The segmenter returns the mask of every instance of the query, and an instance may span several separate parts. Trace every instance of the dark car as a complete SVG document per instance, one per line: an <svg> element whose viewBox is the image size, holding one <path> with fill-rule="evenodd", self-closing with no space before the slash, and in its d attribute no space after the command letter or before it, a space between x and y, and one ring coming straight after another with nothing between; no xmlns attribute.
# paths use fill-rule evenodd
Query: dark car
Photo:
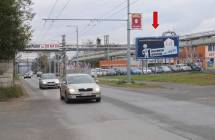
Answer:
<svg viewBox="0 0 215 140"><path fill-rule="evenodd" d="M194 64L189 64L187 65L191 67L192 71L202 71L201 67L198 66Z"/></svg>

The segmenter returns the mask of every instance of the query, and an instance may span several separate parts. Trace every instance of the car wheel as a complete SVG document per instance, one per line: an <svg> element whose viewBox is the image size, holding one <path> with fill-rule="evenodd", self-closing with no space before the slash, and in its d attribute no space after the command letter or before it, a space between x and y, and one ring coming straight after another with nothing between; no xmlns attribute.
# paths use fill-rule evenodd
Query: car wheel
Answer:
<svg viewBox="0 0 215 140"><path fill-rule="evenodd" d="M64 98L61 94L60 92L60 99L63 100L64 100Z"/></svg>
<svg viewBox="0 0 215 140"><path fill-rule="evenodd" d="M68 103L66 104L70 103L70 100L68 98L66 92L65 95L64 99L65 103Z"/></svg>
<svg viewBox="0 0 215 140"><path fill-rule="evenodd" d="M101 98L99 98L95 100L97 101L95 102L101 102Z"/></svg>

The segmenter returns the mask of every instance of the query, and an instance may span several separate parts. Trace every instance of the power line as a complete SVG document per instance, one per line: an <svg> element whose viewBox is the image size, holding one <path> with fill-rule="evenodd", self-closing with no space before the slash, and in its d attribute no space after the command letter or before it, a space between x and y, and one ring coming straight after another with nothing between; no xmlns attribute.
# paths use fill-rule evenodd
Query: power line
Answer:
<svg viewBox="0 0 215 140"><path fill-rule="evenodd" d="M68 5L69 7L69 2L70 4L71 0L68 0L60 11L59 14L55 17L57 18L62 14L67 7Z"/></svg>
<svg viewBox="0 0 215 140"><path fill-rule="evenodd" d="M110 14L111 13L117 8L122 5L126 3L126 1L124 1L120 3L115 6L110 10L106 12L100 16L98 17L103 18L105 17L103 16ZM87 30L86 32L85 30L87 27L88 29L90 22L88 25L84 27L82 31L85 31L85 32L82 32L82 34L84 34L88 32L94 28L95 28L96 24L93 26L91 26L91 28Z"/></svg>
<svg viewBox="0 0 215 140"><path fill-rule="evenodd" d="M128 7L127 6L123 7L118 10L107 16L104 17L112 17L112 16L117 14L118 13L119 13ZM81 34L86 34L87 33L96 27L94 26L91 27L91 28ZM118 6L120 6L124 4L125 3L127 3L127 1L125 1L120 4L115 6L114 8L118 8ZM133 5L138 2L138 0L136 0L134 1L129 5Z"/></svg>
<svg viewBox="0 0 215 140"><path fill-rule="evenodd" d="M67 1L64 5L60 11L55 17L56 18L58 18L64 11L71 1L72 0L67 0ZM47 31L51 30L54 24L54 21L52 21L49 25L48 29L47 29L45 34L44 35L46 38L47 36L46 37ZM48 18L50 18L49 16Z"/></svg>
<svg viewBox="0 0 215 140"><path fill-rule="evenodd" d="M39 35L37 35L41 38L40 39L46 35L47 33L47 31L48 29L45 30L46 24L47 23L46 20L43 24L42 30L41 31ZM52 7L49 12L48 17L49 18L50 18L58 2L58 0L55 0L55 1ZM50 28L50 25L49 26Z"/></svg>

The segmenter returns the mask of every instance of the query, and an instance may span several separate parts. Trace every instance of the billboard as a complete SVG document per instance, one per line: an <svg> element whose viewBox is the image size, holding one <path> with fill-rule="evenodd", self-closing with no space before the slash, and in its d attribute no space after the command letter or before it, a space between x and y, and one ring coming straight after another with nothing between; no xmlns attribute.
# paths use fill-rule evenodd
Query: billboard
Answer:
<svg viewBox="0 0 215 140"><path fill-rule="evenodd" d="M34 48L45 49L49 49L58 48L61 46L58 44L31 44L26 46L28 47L26 48Z"/></svg>
<svg viewBox="0 0 215 140"><path fill-rule="evenodd" d="M168 36L166 37L150 37L140 38L136 38L136 55L137 59L150 59L167 58L173 58L178 57L179 51L179 37L177 36Z"/></svg>
<svg viewBox="0 0 215 140"><path fill-rule="evenodd" d="M133 30L138 29L136 30L141 30L142 28L142 17L141 13L132 13L131 16L131 29Z"/></svg>

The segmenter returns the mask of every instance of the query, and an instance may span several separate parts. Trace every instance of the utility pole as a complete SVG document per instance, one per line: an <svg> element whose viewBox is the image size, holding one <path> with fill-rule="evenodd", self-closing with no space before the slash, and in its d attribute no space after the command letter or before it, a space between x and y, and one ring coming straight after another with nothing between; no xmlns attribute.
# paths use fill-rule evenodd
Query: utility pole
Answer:
<svg viewBox="0 0 215 140"><path fill-rule="evenodd" d="M77 65L79 62L79 29L77 25L76 28L76 36L77 34L76 38L77 40L76 39L77 49Z"/></svg>
<svg viewBox="0 0 215 140"><path fill-rule="evenodd" d="M76 61L77 65L79 62L79 29L78 25L67 25L67 27L75 27L76 29L76 42L77 48Z"/></svg>
<svg viewBox="0 0 215 140"><path fill-rule="evenodd" d="M127 73L128 81L126 82L131 83L131 52L130 37L130 0L127 0L127 47L128 45L127 52L127 62L128 60Z"/></svg>
<svg viewBox="0 0 215 140"><path fill-rule="evenodd" d="M63 72L63 76L66 76L66 64L67 66L66 61L66 47L65 49L66 45L66 36L64 35L62 35L62 40L63 54L63 65L64 63Z"/></svg>

